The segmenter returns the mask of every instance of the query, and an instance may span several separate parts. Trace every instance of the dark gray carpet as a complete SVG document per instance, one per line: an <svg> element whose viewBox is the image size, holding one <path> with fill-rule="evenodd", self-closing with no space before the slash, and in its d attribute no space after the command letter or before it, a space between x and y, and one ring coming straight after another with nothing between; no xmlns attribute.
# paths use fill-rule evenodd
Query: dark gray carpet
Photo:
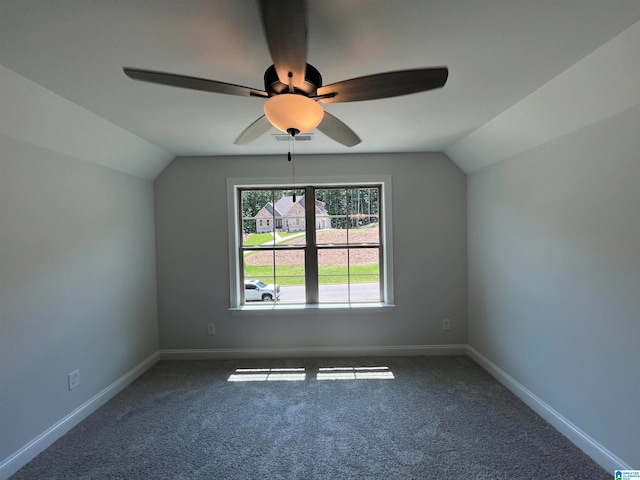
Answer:
<svg viewBox="0 0 640 480"><path fill-rule="evenodd" d="M385 358L222 361L164 361L157 364L124 391L85 420L13 476L11 480L30 479L490 479L607 479L612 477L467 357L389 357ZM279 381L282 375L300 375L300 372L271 372L270 381L259 381L267 372L235 372L238 367L296 367L306 369L304 381ZM322 375L361 377L349 380L318 380L319 367L385 367L389 370L348 370L320 371ZM237 379L250 381L227 381L233 374Z"/></svg>

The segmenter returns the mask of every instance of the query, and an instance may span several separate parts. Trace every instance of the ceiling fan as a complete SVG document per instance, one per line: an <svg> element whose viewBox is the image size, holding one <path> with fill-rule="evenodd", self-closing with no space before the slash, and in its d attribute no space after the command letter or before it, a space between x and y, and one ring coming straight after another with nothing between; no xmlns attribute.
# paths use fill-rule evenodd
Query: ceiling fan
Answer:
<svg viewBox="0 0 640 480"><path fill-rule="evenodd" d="M234 143L240 145L251 143L270 129L272 125L292 136L318 128L323 134L348 147L356 146L361 140L347 125L323 109L319 102L326 103L349 102L386 98L440 88L447 82L448 67L425 68L387 72L350 79L323 86L320 72L307 62L307 23L306 2L298 0L258 0L263 27L273 63L264 73L264 90L211 80L163 72L124 67L124 73L132 79L159 84L209 92L262 98L267 99L264 106L265 113L242 132Z"/></svg>

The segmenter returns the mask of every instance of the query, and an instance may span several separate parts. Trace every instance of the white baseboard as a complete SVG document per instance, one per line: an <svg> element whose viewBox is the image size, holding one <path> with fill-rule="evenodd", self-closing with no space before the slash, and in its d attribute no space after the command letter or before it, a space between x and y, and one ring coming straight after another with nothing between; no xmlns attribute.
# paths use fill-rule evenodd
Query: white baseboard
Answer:
<svg viewBox="0 0 640 480"><path fill-rule="evenodd" d="M628 470L632 468L584 432L504 371L474 348L468 344L466 353L482 367L538 414L606 470L610 472L617 470Z"/></svg>
<svg viewBox="0 0 640 480"><path fill-rule="evenodd" d="M0 480L6 480L28 462L96 410L125 388L151 367L160 360L160 355L157 351L96 395L63 418L28 443L9 457L0 462Z"/></svg>
<svg viewBox="0 0 640 480"><path fill-rule="evenodd" d="M274 348L248 348L226 349L176 349L160 350L160 357L164 360L217 359L269 358L280 358L301 357L305 358L318 357L332 357L343 356L347 357L364 356L404 356L427 355L466 355L466 344L453 344L451 345L411 345L389 346L331 347Z"/></svg>

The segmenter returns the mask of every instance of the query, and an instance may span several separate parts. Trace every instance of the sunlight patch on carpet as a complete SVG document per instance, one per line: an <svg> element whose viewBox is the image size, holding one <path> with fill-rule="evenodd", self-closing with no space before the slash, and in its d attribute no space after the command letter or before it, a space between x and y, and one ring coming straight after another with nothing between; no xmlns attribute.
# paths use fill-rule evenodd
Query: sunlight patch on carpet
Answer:
<svg viewBox="0 0 640 480"><path fill-rule="evenodd" d="M238 368L227 380L231 382L268 381L304 381L306 378L305 368Z"/></svg>
<svg viewBox="0 0 640 480"><path fill-rule="evenodd" d="M316 380L386 380L395 378L388 366L328 366L326 367L319 367L316 376ZM228 382L252 382L275 381L305 381L307 378L307 373L305 367L286 368L238 368L228 378Z"/></svg>
<svg viewBox="0 0 640 480"><path fill-rule="evenodd" d="M393 374L387 366L363 366L359 367L350 366L346 367L320 367L317 376L317 380L344 380L383 379L393 379L395 378Z"/></svg>

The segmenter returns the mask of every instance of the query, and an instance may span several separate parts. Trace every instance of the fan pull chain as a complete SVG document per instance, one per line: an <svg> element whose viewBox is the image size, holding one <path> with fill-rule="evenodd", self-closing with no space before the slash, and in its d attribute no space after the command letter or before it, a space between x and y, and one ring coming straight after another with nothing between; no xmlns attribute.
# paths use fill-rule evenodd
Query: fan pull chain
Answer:
<svg viewBox="0 0 640 480"><path fill-rule="evenodd" d="M293 195L293 202L296 203L295 180L295 150L294 137L292 134L289 139L289 144L288 161L292 163L292 176L293 190L294 188ZM293 149L293 154L291 153Z"/></svg>

